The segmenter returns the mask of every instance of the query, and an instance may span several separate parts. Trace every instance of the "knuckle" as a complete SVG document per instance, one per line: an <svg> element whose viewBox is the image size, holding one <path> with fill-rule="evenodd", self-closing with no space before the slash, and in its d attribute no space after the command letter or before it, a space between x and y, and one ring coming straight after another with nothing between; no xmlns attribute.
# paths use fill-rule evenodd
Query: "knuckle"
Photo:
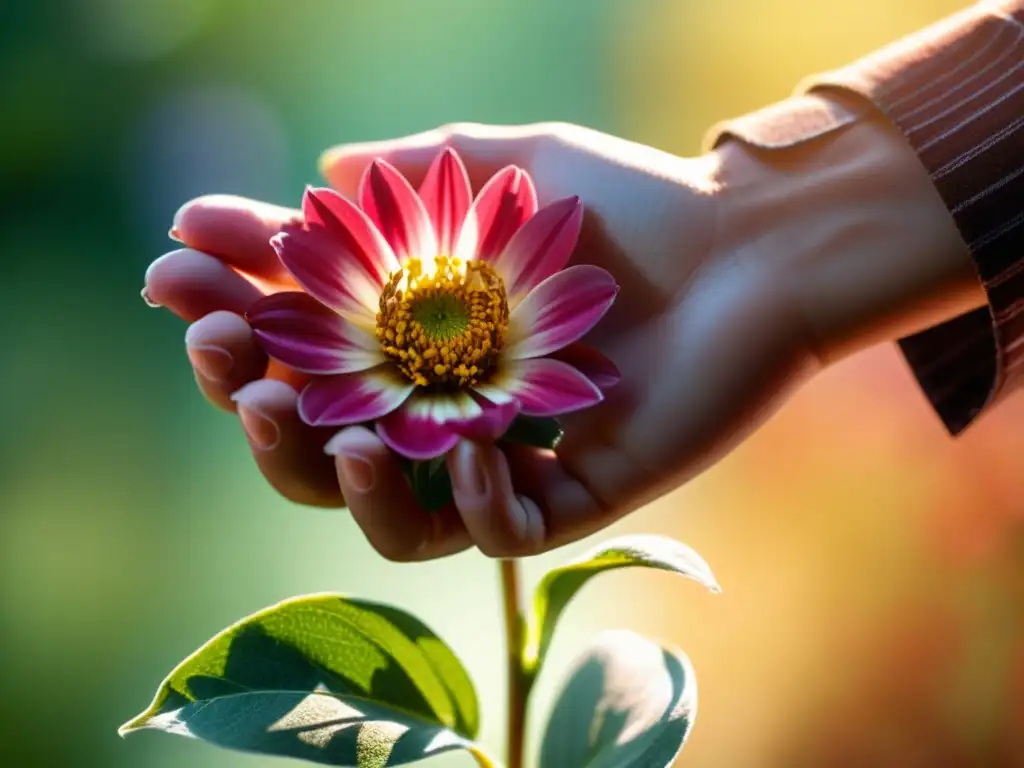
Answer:
<svg viewBox="0 0 1024 768"><path fill-rule="evenodd" d="M478 138L487 131L483 124L463 121L447 123L441 126L436 130L443 143L451 145L458 149L460 145L465 143L466 141Z"/></svg>
<svg viewBox="0 0 1024 768"><path fill-rule="evenodd" d="M398 563L410 561L414 550L398 537L389 534L388 530L382 530L379 526L375 526L360 516L357 521L367 540L378 553L387 560Z"/></svg>
<svg viewBox="0 0 1024 768"><path fill-rule="evenodd" d="M328 509L335 509L344 505L344 500L336 489L332 489L317 487L307 487L293 488L287 487L279 488L275 487L282 497L293 503L305 506Z"/></svg>
<svg viewBox="0 0 1024 768"><path fill-rule="evenodd" d="M549 137L544 124L493 125L471 122L454 122L439 127L436 132L441 145L448 146L463 154L470 156L478 155L488 156L493 154L495 147L500 147L503 153L520 164L527 165L537 146Z"/></svg>
<svg viewBox="0 0 1024 768"><path fill-rule="evenodd" d="M509 547L508 542L491 539L477 542L477 547L484 556L494 559L498 559L518 556L513 547Z"/></svg>
<svg viewBox="0 0 1024 768"><path fill-rule="evenodd" d="M543 123L539 123L535 126L538 134L552 140L559 141L569 141L573 135L580 130L578 125L563 121L548 121Z"/></svg>
<svg viewBox="0 0 1024 768"><path fill-rule="evenodd" d="M411 550L393 546L390 542L380 541L376 541L370 538L370 543L379 554L388 561L396 563L403 563L411 561L413 559Z"/></svg>
<svg viewBox="0 0 1024 768"><path fill-rule="evenodd" d="M415 559L420 542L412 538L409 530L384 522L387 516L379 514L380 506L372 503L372 509L367 507L368 498L357 502L353 515L369 544L386 560L397 563L409 562Z"/></svg>
<svg viewBox="0 0 1024 768"><path fill-rule="evenodd" d="M508 531L498 535L491 536L477 542L477 546L481 553L487 557L494 559L527 557L540 553L539 543L523 535Z"/></svg>
<svg viewBox="0 0 1024 768"><path fill-rule="evenodd" d="M199 390L201 394L208 403L218 409L226 413L232 413L236 412L236 405L232 400L228 392L214 383L207 380L197 368L193 364L193 375Z"/></svg>

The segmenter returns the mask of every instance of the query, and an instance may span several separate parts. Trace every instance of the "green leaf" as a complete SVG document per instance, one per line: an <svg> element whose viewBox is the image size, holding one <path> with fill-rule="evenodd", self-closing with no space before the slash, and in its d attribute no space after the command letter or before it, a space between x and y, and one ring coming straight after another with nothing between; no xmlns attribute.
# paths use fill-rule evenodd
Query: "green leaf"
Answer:
<svg viewBox="0 0 1024 768"><path fill-rule="evenodd" d="M667 537L652 535L627 535L603 543L572 562L549 571L543 578L535 591L533 612L529 619L524 652L524 662L527 674L537 674L549 646L560 615L570 601L584 584L599 573L620 568L643 567L674 572L697 581L715 593L721 591L707 563L691 548Z"/></svg>
<svg viewBox="0 0 1024 768"><path fill-rule="evenodd" d="M552 712L541 745L540 768L669 768L682 748L697 712L697 687L692 665L685 654L675 649L667 649L632 632L616 629L600 634L574 666Z"/></svg>
<svg viewBox="0 0 1024 768"><path fill-rule="evenodd" d="M422 622L398 608L341 595L323 594L290 599L259 612L222 631L176 667L163 682L148 709L121 728L123 733L145 727L160 727L170 712L190 714L189 705L207 705L216 699L243 694L269 694L322 692L336 694L340 701L353 697L422 721L437 729L449 729L464 739L475 739L479 726L478 702L471 680L453 651ZM220 702L214 710L228 712L231 702ZM235 701L256 701L258 697Z"/></svg>
<svg viewBox="0 0 1024 768"><path fill-rule="evenodd" d="M446 462L444 456L430 461L408 461L405 467L405 471L414 495L423 509L429 512L437 511L453 501L450 475L447 470Z"/></svg>
<svg viewBox="0 0 1024 768"><path fill-rule="evenodd" d="M246 752L295 758L332 766L355 766L363 768L404 765L453 749L475 749L473 744L449 730L405 712L355 697L322 693L265 690L231 694L188 704L152 717L142 727L198 739L223 748Z"/></svg>
<svg viewBox="0 0 1024 768"><path fill-rule="evenodd" d="M502 441L521 444L548 449L553 449L558 443L563 433L558 420L550 417L532 417L519 415L512 423L501 439Z"/></svg>

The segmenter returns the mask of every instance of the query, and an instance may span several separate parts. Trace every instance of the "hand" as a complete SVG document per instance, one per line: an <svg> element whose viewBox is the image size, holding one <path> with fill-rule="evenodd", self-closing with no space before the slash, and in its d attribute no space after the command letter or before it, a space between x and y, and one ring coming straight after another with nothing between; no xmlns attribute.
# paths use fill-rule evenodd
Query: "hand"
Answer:
<svg viewBox="0 0 1024 768"><path fill-rule="evenodd" d="M839 285L849 310L837 315L828 277L836 272L836 260L818 264L801 245L799 231L814 205L773 222L771 189L786 189L785 177L734 147L687 160L574 126L540 125L521 128L459 126L392 141L335 148L324 156L321 167L332 186L350 197L370 160L383 156L417 184L440 146L453 145L465 161L475 189L498 168L517 163L533 175L541 203L574 194L582 197L587 213L575 259L602 266L616 276L622 289L612 310L587 338L617 363L624 377L600 406L564 417L565 436L555 452L462 443L448 456L456 503L434 515L417 508L394 457L372 432L355 426L330 441L334 463L322 451L331 434L302 424L294 410L301 375L268 365L240 314L263 292L295 288L266 241L295 211L232 198L203 197L181 208L175 222L176 235L190 248L162 256L147 273L148 296L193 323L185 337L200 387L213 404L238 412L261 470L277 491L300 504L342 505L340 489L367 538L383 555L396 560L428 559L474 546L493 557L525 556L564 544L594 532L714 463L776 408L794 384L840 350L853 350L894 313L889 305L872 310L874 273L863 276L863 297ZM915 204L935 209L924 171L911 167L909 177L924 184L906 192ZM857 265L865 260L855 247L833 248L815 236L815 255L825 245ZM822 289L810 301L805 299L808 286ZM254 276L258 286L238 275L237 269ZM793 203L781 195L782 210Z"/></svg>

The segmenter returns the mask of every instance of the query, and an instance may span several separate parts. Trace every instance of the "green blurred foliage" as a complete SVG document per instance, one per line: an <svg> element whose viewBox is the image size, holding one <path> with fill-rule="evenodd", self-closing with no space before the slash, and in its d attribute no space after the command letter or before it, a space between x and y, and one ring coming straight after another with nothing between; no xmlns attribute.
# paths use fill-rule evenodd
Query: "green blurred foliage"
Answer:
<svg viewBox="0 0 1024 768"><path fill-rule="evenodd" d="M406 606L451 642L482 690L483 741L497 747L501 737L500 612L492 564L471 553L418 567L388 564L373 554L345 512L300 509L281 500L261 482L233 418L202 403L185 364L181 323L139 299L145 266L172 245L164 236L177 205L195 194L227 191L292 204L315 175L316 155L329 144L398 135L453 121L571 120L682 153L695 152L708 124L785 96L802 76L841 64L959 7L953 0L867 0L846 4L803 0L368 0L0 0L0 322L5 342L0 368L0 764L29 768L267 767L278 762L227 754L196 743L144 735L122 742L115 733L177 660L235 618L293 594L336 589ZM739 452L699 480L618 525L616 531L651 529L684 538L707 558L726 587L724 596L680 595L672 578L640 573L618 576L610 589L582 594L552 647L548 670L563 668L590 630L625 625L686 647L701 679L701 717L682 759L690 766L755 765L996 766L1024 759L1024 646L1020 627L1024 436L1012 429L1024 412L1012 402L959 442L943 435L892 348L847 363L809 388ZM554 678L541 679L533 733L553 696ZM571 548L527 563L532 578L579 549ZM465 756L444 756L436 765L471 765Z"/></svg>

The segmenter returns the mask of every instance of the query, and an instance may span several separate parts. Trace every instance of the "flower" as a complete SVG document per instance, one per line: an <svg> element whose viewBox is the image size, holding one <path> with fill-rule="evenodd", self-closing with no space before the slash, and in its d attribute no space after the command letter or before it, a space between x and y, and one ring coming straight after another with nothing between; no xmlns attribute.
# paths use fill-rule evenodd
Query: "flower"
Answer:
<svg viewBox="0 0 1024 768"><path fill-rule="evenodd" d="M288 224L271 241L282 262L304 291L277 293L260 300L247 314L255 333L270 357L313 377L300 394L298 412L308 425L337 427L373 422L381 439L395 452L414 460L437 458L453 448L460 438L498 439L518 414L547 418L600 403L603 389L619 379L615 366L597 351L576 343L610 308L619 289L610 273L593 265L566 266L580 234L583 207L576 196L559 200L539 210L532 181L522 169L511 165L495 174L473 200L468 176L456 152L447 148L435 158L418 193L398 170L380 159L371 164L360 183L356 204L331 189L306 188L302 204L303 220Z"/></svg>

